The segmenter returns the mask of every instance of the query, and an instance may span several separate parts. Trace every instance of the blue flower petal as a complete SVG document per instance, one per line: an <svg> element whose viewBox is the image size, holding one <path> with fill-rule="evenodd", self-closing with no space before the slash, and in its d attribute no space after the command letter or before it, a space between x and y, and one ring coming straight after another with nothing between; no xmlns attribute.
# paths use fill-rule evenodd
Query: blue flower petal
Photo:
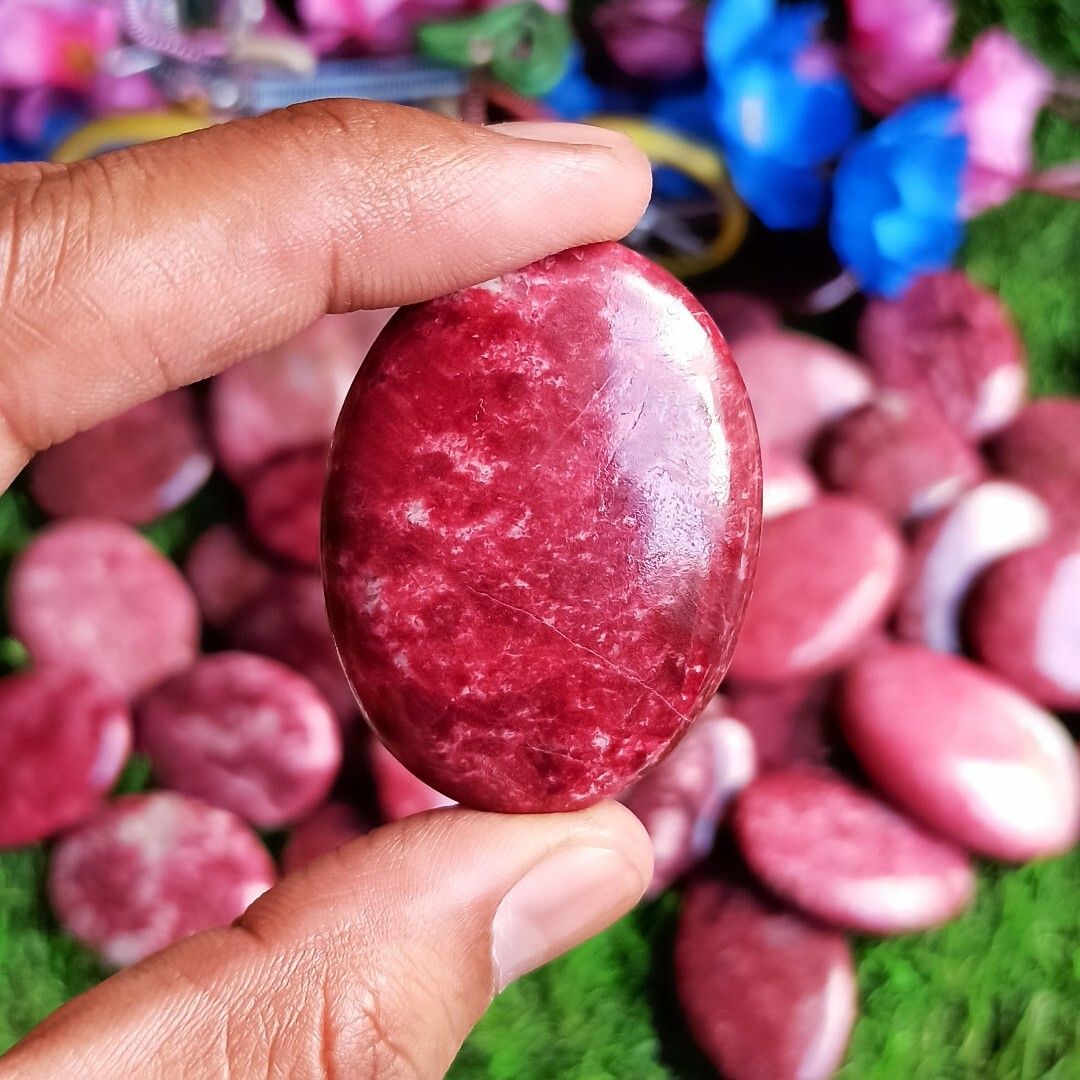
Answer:
<svg viewBox="0 0 1080 1080"><path fill-rule="evenodd" d="M655 123L703 142L714 143L718 137L713 111L711 96L708 91L692 94L662 96L651 109L650 116Z"/></svg>
<svg viewBox="0 0 1080 1080"><path fill-rule="evenodd" d="M727 154L727 163L736 191L767 227L778 230L811 228L821 220L825 209L827 190L823 180L814 170L792 168L774 159L732 147Z"/></svg>
<svg viewBox="0 0 1080 1080"><path fill-rule="evenodd" d="M721 70L773 19L775 0L713 0L706 17L704 33L704 46L707 65L712 69Z"/></svg>

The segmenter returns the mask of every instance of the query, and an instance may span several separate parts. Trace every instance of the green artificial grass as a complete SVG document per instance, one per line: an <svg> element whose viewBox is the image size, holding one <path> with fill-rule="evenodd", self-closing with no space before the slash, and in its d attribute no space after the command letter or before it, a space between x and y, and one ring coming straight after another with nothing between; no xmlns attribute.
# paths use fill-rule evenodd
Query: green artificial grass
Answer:
<svg viewBox="0 0 1080 1080"><path fill-rule="evenodd" d="M1014 870L985 865L976 902L967 916L933 933L856 944L862 1010L841 1076L846 1080L1023 1080L1080 1078L1080 851L1063 858ZM451 1072L452 1080L695 1080L713 1075L682 1029L671 982L669 953L678 900L671 894L627 917L609 931L502 993L465 1044ZM1030 355L1032 386L1036 393L1080 393L1080 205L1023 194L971 224L962 260L973 276L1000 292L1020 326ZM58 931L43 902L44 851L40 847L0 854L0 1051L65 1000L93 985L104 974L91 956ZM1080 70L1080 21L1073 0L962 0L956 37L961 48L983 27L1001 22L1060 71ZM166 552L178 556L209 521L223 516L232 493L216 480L189 507L152 525L147 535ZM40 521L25 495L15 490L0 498L0 571ZM1046 114L1037 135L1039 162L1044 165L1080 157L1078 128ZM0 637L0 670L20 667L25 659L17 641ZM145 762L135 761L124 774L121 790L139 790L148 780Z"/></svg>

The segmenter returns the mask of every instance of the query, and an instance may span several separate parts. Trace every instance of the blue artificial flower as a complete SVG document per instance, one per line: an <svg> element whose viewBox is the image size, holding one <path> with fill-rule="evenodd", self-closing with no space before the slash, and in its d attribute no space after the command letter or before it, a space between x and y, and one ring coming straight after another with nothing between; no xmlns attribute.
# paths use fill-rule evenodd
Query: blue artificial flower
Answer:
<svg viewBox="0 0 1080 1080"><path fill-rule="evenodd" d="M960 212L961 180L967 157L967 140L962 131L959 100L944 96L927 96L909 104L857 139L842 157L835 177L830 229L832 245L843 263L854 272L867 292L897 296L917 274L949 267L962 239Z"/></svg>
<svg viewBox="0 0 1080 1080"><path fill-rule="evenodd" d="M827 189L820 167L838 155L855 132L857 113L852 96L831 52L816 39L825 9L814 2L775 9L773 0L714 0L706 21L705 55L711 79L714 121L725 150L735 189L769 228L808 228L818 222L825 211Z"/></svg>

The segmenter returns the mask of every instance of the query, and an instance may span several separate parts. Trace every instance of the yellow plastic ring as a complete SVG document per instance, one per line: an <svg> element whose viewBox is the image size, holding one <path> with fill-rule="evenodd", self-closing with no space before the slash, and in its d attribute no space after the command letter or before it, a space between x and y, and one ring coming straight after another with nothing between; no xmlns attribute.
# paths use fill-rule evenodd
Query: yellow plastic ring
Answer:
<svg viewBox="0 0 1080 1080"><path fill-rule="evenodd" d="M207 128L215 122L211 117L177 110L166 110L115 115L94 120L78 129L59 145L53 155L53 161L61 163L71 163L117 148L155 141Z"/></svg>
<svg viewBox="0 0 1080 1080"><path fill-rule="evenodd" d="M704 252L656 258L658 262L680 279L711 271L723 264L738 249L747 231L749 216L747 209L733 189L725 166L719 155L710 147L633 117L602 115L589 119L590 123L626 135L645 153L654 164L674 168L698 183L715 196L719 210L719 231Z"/></svg>

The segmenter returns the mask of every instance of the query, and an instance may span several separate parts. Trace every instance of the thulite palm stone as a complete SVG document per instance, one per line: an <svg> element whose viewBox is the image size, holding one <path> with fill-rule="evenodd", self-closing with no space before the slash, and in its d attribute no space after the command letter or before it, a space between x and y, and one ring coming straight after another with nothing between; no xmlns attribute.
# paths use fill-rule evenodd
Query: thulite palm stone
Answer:
<svg viewBox="0 0 1080 1080"><path fill-rule="evenodd" d="M722 338L699 304L666 273L615 243L562 253L490 282L399 312L373 347L350 392L335 433L324 503L323 564L330 619L344 667L372 726L409 771L468 807L514 812L568 811L619 791L666 752L710 699L726 669L746 604L756 559L761 499L759 449L747 395Z"/></svg>

